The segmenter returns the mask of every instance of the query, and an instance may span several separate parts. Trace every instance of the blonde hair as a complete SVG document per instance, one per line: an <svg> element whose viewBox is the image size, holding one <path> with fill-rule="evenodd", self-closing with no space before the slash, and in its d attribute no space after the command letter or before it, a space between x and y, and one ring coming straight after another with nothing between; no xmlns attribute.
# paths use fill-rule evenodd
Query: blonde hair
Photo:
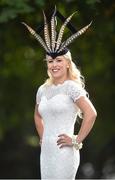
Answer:
<svg viewBox="0 0 115 180"><path fill-rule="evenodd" d="M64 55L63 55L68 62L69 62L68 77L71 81L72 80L78 84L83 88L85 88L85 86L84 77L82 76L80 71L72 60L72 57L70 51L69 51ZM47 73L49 77L45 82L44 85L49 85L53 84L53 79L49 71L47 71ZM78 111L78 117L81 119L83 119L83 115L81 110L79 108ZM46 54L46 58L47 60L47 56ZM77 120L78 122L80 121L78 120Z"/></svg>
<svg viewBox="0 0 115 180"><path fill-rule="evenodd" d="M85 87L84 78L81 74L81 72L80 71L72 60L72 57L70 51L67 52L67 53L62 56L66 58L65 59L69 62L68 77L69 79L74 81L80 85L84 88ZM53 79L49 71L47 71L47 73L49 77L50 78L46 79L45 83L43 84L48 85L54 84L53 83ZM47 56L46 54L46 58L47 60Z"/></svg>

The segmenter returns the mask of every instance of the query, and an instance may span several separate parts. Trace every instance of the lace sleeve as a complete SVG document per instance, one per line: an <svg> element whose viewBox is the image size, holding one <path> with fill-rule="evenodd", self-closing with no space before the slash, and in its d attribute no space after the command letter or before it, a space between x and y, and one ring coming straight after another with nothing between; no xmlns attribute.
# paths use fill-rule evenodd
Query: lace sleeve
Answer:
<svg viewBox="0 0 115 180"><path fill-rule="evenodd" d="M40 103L42 94L42 84L38 89L36 95L36 104L38 105Z"/></svg>
<svg viewBox="0 0 115 180"><path fill-rule="evenodd" d="M74 102L80 98L82 96L88 96L88 94L85 89L80 86L80 85L73 81L72 81L69 86L68 89L68 94L72 99Z"/></svg>

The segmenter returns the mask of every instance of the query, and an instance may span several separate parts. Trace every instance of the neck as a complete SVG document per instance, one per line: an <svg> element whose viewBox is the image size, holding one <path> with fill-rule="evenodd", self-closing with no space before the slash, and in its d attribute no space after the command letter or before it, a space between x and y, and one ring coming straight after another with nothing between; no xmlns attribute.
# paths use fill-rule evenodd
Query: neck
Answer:
<svg viewBox="0 0 115 180"><path fill-rule="evenodd" d="M62 77L64 78L57 78L53 79L53 83L56 85L59 84L63 84L64 82L65 81L69 79L66 77Z"/></svg>

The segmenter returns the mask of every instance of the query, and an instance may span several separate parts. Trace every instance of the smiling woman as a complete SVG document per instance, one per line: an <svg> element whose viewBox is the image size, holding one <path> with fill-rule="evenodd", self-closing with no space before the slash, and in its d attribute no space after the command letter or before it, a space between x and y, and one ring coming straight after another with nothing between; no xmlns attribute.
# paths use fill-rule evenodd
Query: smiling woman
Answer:
<svg viewBox="0 0 115 180"><path fill-rule="evenodd" d="M59 56L53 59L51 56L46 55L47 64L47 68L49 77L44 84L39 87L36 98L35 116L35 122L37 130L41 140L41 175L44 180L46 178L51 179L75 179L75 177L80 161L79 149L83 148L82 147L82 143L90 131L92 127L96 117L96 111L90 100L87 97L87 93L84 88L84 84L82 80L80 72L72 61L70 50L65 55ZM83 119L80 130L79 129L78 135L73 135L74 131L74 127L77 117L81 115L81 110L83 114Z"/></svg>
<svg viewBox="0 0 115 180"><path fill-rule="evenodd" d="M48 26L45 14L44 15L44 33L45 41L30 27L27 24L23 23L32 34L40 43L46 52L47 70L49 77L44 84L39 87L37 92L36 99L35 111L34 116L35 123L38 134L40 136L41 150L40 162L41 168L41 179L75 179L76 173L79 167L80 159L79 151L82 147L82 143L91 130L95 120L96 116L96 111L90 100L88 99L86 90L84 88L83 78L80 72L72 61L71 54L67 47L73 40L85 32L89 27L91 23L80 30L71 36L65 41L61 43L64 30L66 26L71 19L75 12L67 18L62 26L56 40L56 21L55 23L56 8L51 18L51 39L49 36ZM83 115L83 120L79 131L77 135L74 135L74 126L76 122L77 116L81 115L81 111Z"/></svg>
<svg viewBox="0 0 115 180"><path fill-rule="evenodd" d="M51 57L48 57L47 60L48 72L50 73L53 80L53 83L56 84L61 83L68 78L67 69L68 67L69 69L69 63L63 56L59 56L54 59L51 59Z"/></svg>
<svg viewBox="0 0 115 180"><path fill-rule="evenodd" d="M83 87L85 86L84 83L84 78L81 74L72 60L71 54L69 50L68 51L68 52L62 56L58 56L54 59L50 56L46 55L46 59L48 70L47 72L49 76L49 79L46 80L46 84L52 84L52 83L56 84L56 82L53 82L57 80L58 82L58 77L59 75L61 79L61 75L62 75L64 79L62 79L62 83L64 80L65 79L70 79L76 81L79 85L80 83ZM56 75L55 74L57 74L57 78L55 77L57 79L55 79L52 77ZM53 74L53 72L57 72L58 73Z"/></svg>

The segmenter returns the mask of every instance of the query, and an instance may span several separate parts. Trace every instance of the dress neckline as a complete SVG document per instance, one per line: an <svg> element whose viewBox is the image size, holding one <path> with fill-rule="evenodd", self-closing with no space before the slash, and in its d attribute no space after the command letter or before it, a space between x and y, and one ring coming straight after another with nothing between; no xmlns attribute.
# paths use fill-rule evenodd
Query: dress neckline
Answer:
<svg viewBox="0 0 115 180"><path fill-rule="evenodd" d="M62 86L67 82L72 80L68 79L66 80L62 83L54 84L53 82L52 87L58 87Z"/></svg>

